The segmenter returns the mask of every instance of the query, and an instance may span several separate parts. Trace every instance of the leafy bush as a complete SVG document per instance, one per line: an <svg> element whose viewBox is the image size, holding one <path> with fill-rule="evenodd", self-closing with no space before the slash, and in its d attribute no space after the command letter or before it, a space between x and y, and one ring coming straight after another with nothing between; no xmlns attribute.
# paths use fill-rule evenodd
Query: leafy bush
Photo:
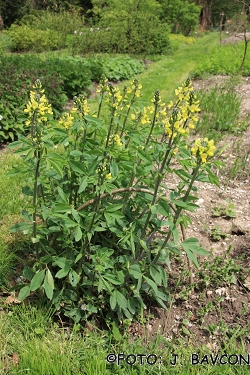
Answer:
<svg viewBox="0 0 250 375"><path fill-rule="evenodd" d="M65 104L68 98L72 98L80 93L89 93L89 87L92 81L99 82L103 73L106 73L109 80L115 80L127 79L134 75L143 71L145 67L140 61L126 57L119 57L112 59L97 57L86 58L65 56L66 57L51 58L44 60L34 55L7 55L1 57L0 72L0 113L3 118L1 122L0 141L14 139L17 133L23 131L23 124L21 120L17 123L17 118L22 112L23 107L28 98L27 92L38 77L43 80L49 101L52 103L56 118L62 113Z"/></svg>
<svg viewBox="0 0 250 375"><path fill-rule="evenodd" d="M28 51L40 52L45 51L52 50L56 50L64 47L60 40L60 33L50 30L41 30L32 28L26 25L19 26L13 23L9 29L7 35L11 37L12 43L11 47L13 51L23 52Z"/></svg>
<svg viewBox="0 0 250 375"><path fill-rule="evenodd" d="M145 66L143 62L139 60L133 59L127 56L127 57L118 56L112 59L108 58L104 58L100 61L102 61L103 71L104 74L109 80L114 81L127 80L134 76L135 75L141 73L145 70Z"/></svg>
<svg viewBox="0 0 250 375"><path fill-rule="evenodd" d="M53 32L57 36L57 40L58 48L64 48L66 47L68 35L73 34L75 30L77 30L83 26L84 22L84 18L72 9L71 12L62 10L56 13L47 10L45 11L34 11L30 14L23 17L19 24L23 26L25 25L34 30L38 30L45 31L49 30Z"/></svg>
<svg viewBox="0 0 250 375"><path fill-rule="evenodd" d="M145 28L146 20L144 19L140 21L144 23L144 27L140 29L140 24L135 27L131 27L131 30L127 30L126 25L121 24L108 27L97 26L89 28L86 28L79 30L68 39L68 47L72 52L72 54L80 54L84 55L90 53L118 53L122 54L126 53L133 54L142 54L146 55L155 54L164 54L169 52L170 48L170 43L168 38L169 30L167 26L159 24L149 29Z"/></svg>
<svg viewBox="0 0 250 375"><path fill-rule="evenodd" d="M38 76L42 79L47 92L49 100L53 103L55 114L57 117L62 111L67 98L63 90L63 81L57 72L48 69L41 64L35 68L34 59L33 57L7 56L2 56L0 60L0 113L2 117L0 133L0 141L13 140L17 135L17 133L24 131L23 122L23 110L28 98L28 93Z"/></svg>
<svg viewBox="0 0 250 375"><path fill-rule="evenodd" d="M6 31L0 31L0 53L2 52L9 51L13 50L12 41L11 37L9 36L8 35Z"/></svg>
<svg viewBox="0 0 250 375"><path fill-rule="evenodd" d="M170 44L172 49L174 49L174 50L179 48L183 45L187 44L188 45L194 44L196 40L194 37L186 36L185 36L181 34L170 34L169 37Z"/></svg>
<svg viewBox="0 0 250 375"><path fill-rule="evenodd" d="M30 137L20 136L19 140L11 144L11 148L17 148L15 152L23 158L24 166L13 173L29 173L29 184L22 189L23 193L33 197L33 204L30 211L23 211L24 222L16 224L11 228L11 232L21 231L31 235L36 259L33 268L25 266L23 274L27 281L20 288L19 299L23 300L32 292L38 291L39 295L76 322L87 319L94 314L102 315L106 320L130 318L143 312L147 300L154 300L164 308L169 298L168 280L165 266L170 267L171 254L185 252L188 258L198 267L197 255L208 255L193 237L179 242L179 224L184 232L189 221L188 212L197 209L194 182L198 180L218 183L217 177L212 174L209 160L214 153L213 141L197 139L192 148L187 138L189 130L195 127L199 106L189 80L176 90L176 102L167 106L161 102L160 93L156 92L150 105L143 106L140 100L141 85L135 80L121 92L103 78L98 89L100 96L97 117L90 114L87 100L82 95L75 98L73 110L63 114L58 123L52 119L52 109L45 96L40 81L36 82L30 94L30 99L25 110L27 117L26 125L30 131ZM166 183L174 173L181 180L175 189ZM102 116L103 110L110 115ZM32 180L33 189L29 188Z"/></svg>

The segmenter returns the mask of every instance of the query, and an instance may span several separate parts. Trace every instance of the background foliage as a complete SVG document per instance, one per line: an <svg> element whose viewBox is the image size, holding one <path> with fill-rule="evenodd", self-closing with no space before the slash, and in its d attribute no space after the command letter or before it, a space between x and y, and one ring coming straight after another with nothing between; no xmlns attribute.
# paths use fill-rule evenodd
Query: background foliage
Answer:
<svg viewBox="0 0 250 375"><path fill-rule="evenodd" d="M23 132L22 112L25 104L28 98L27 92L38 77L43 80L49 101L53 104L54 114L56 118L61 114L68 99L72 99L76 95L80 93L88 95L92 82L99 82L103 73L111 80L115 81L124 79L128 79L134 75L143 71L145 67L141 61L125 57L108 58L93 57L85 58L65 56L58 57L42 58L36 55L2 55L0 59L0 112L2 116L0 134L0 141L14 140L18 132Z"/></svg>

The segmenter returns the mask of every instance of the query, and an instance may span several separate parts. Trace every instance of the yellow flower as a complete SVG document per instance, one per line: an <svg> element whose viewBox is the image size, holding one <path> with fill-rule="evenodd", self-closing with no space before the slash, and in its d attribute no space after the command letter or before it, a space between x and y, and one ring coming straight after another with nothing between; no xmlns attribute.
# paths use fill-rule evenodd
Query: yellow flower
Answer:
<svg viewBox="0 0 250 375"><path fill-rule="evenodd" d="M172 109L174 105L172 100L171 102L170 100L170 102L167 107L168 109Z"/></svg>
<svg viewBox="0 0 250 375"><path fill-rule="evenodd" d="M138 88L135 92L135 96L138 97L140 97L140 90Z"/></svg>
<svg viewBox="0 0 250 375"><path fill-rule="evenodd" d="M208 138L203 138L205 139L198 139L195 141L195 145L191 149L192 154L197 157L201 159L202 163L206 163L208 157L212 157L214 154L215 147L214 144L214 140L210 140L209 142Z"/></svg>
<svg viewBox="0 0 250 375"><path fill-rule="evenodd" d="M112 175L113 174L109 173L107 174L106 175L106 179L108 180L112 179Z"/></svg>

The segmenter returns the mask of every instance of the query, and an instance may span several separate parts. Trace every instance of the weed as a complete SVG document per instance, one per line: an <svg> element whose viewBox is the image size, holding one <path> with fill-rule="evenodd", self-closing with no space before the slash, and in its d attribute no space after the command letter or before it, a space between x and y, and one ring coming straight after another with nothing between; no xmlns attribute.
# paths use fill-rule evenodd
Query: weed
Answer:
<svg viewBox="0 0 250 375"><path fill-rule="evenodd" d="M218 206L214 206L213 209L212 216L217 217L223 217L226 219L235 218L236 215L235 214L234 205L229 198L226 199L227 204L225 204Z"/></svg>
<svg viewBox="0 0 250 375"><path fill-rule="evenodd" d="M236 283L237 278L243 270L242 266L238 265L235 260L227 256L224 258L217 256L211 262L205 261L202 266L202 269L199 273L199 277L201 281L207 286L215 287L222 286L224 282L227 284Z"/></svg>
<svg viewBox="0 0 250 375"><path fill-rule="evenodd" d="M196 128L197 132L204 134L208 134L217 140L221 139L223 132L233 132L233 124L237 124L239 120L240 110L240 104L241 102L236 93L233 85L226 87L215 87L208 90L198 90L198 97L201 103L202 110L199 121Z"/></svg>
<svg viewBox="0 0 250 375"><path fill-rule="evenodd" d="M204 223L204 228L207 232L209 235L211 240L215 241L219 241L227 237L227 234L223 232L219 225L213 225L212 228L210 228L205 224Z"/></svg>

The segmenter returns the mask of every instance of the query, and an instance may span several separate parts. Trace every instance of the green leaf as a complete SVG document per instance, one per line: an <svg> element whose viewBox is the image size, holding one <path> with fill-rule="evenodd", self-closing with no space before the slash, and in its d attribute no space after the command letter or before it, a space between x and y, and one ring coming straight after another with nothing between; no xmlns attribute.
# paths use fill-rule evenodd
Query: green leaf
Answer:
<svg viewBox="0 0 250 375"><path fill-rule="evenodd" d="M82 156L83 155L81 151L77 150L74 150L70 152L70 155L73 156Z"/></svg>
<svg viewBox="0 0 250 375"><path fill-rule="evenodd" d="M75 264L82 258L83 254L81 253L79 253L76 257L75 261L74 262Z"/></svg>
<svg viewBox="0 0 250 375"><path fill-rule="evenodd" d="M186 171L181 169L176 170L175 168L174 172L179 176L181 180L189 182L187 181L192 179L192 175Z"/></svg>
<svg viewBox="0 0 250 375"><path fill-rule="evenodd" d="M30 287L31 286L27 285L25 286L21 289L19 293L18 298L19 301L23 301L24 299L30 295Z"/></svg>
<svg viewBox="0 0 250 375"><path fill-rule="evenodd" d="M153 290L157 295L158 290L157 286L154 281L150 279L144 275L143 276L143 277L147 283Z"/></svg>
<svg viewBox="0 0 250 375"><path fill-rule="evenodd" d="M35 274L32 279L30 285L30 290L33 291L37 290L42 284L42 283L44 279L45 273L45 269L44 269L40 271Z"/></svg>
<svg viewBox="0 0 250 375"><path fill-rule="evenodd" d="M220 183L219 178L208 169L207 168L209 182L212 184L214 184L219 187L220 187Z"/></svg>
<svg viewBox="0 0 250 375"><path fill-rule="evenodd" d="M58 257L54 259L54 262L61 268L67 267L67 266L71 267L71 262L68 262L70 261L66 258L60 257Z"/></svg>
<svg viewBox="0 0 250 375"><path fill-rule="evenodd" d="M128 301L128 308L132 315L134 315L136 312L138 303L136 299L137 298L131 297L130 297Z"/></svg>
<svg viewBox="0 0 250 375"><path fill-rule="evenodd" d="M68 198L62 189L58 186L57 189L58 192L63 202L63 203L68 204Z"/></svg>
<svg viewBox="0 0 250 375"><path fill-rule="evenodd" d="M110 296L110 306L112 310L116 310L115 309L117 302L116 293L116 289Z"/></svg>
<svg viewBox="0 0 250 375"><path fill-rule="evenodd" d="M187 255L187 256L194 264L197 269L198 269L199 265L196 257L193 253L193 252L188 249L185 249L185 251Z"/></svg>
<svg viewBox="0 0 250 375"><path fill-rule="evenodd" d="M121 285L122 283L114 274L107 272L103 275L103 279L104 278L110 282L115 285Z"/></svg>
<svg viewBox="0 0 250 375"><path fill-rule="evenodd" d="M66 266L57 272L55 276L56 277L60 279L66 277L68 274L71 268L71 266L70 265L66 265Z"/></svg>
<svg viewBox="0 0 250 375"><path fill-rule="evenodd" d="M61 161L57 162L57 160L53 159L48 157L47 160L52 167L56 170L61 177L63 177L63 173L62 166L60 162Z"/></svg>
<svg viewBox="0 0 250 375"><path fill-rule="evenodd" d="M69 205L68 203L56 203L54 207L53 212L58 213L63 213L70 214L72 210L72 209Z"/></svg>
<svg viewBox="0 0 250 375"><path fill-rule="evenodd" d="M163 285L166 289L168 286L168 282L166 270L165 271L164 267L160 266L157 266L158 270L161 275L161 278L163 282Z"/></svg>
<svg viewBox="0 0 250 375"><path fill-rule="evenodd" d="M164 303L162 299L156 296L154 296L155 299L162 308L165 309L167 308L166 304Z"/></svg>
<svg viewBox="0 0 250 375"><path fill-rule="evenodd" d="M80 277L74 270L70 270L69 275L68 274L70 284L74 287L77 285L80 279Z"/></svg>
<svg viewBox="0 0 250 375"><path fill-rule="evenodd" d="M170 207L167 202L161 200L158 204L157 207L157 209L158 213L159 213L165 217L167 217L171 214L171 210Z"/></svg>
<svg viewBox="0 0 250 375"><path fill-rule="evenodd" d="M48 279L48 274L46 273L43 285L43 287L45 291L47 297L50 301L53 297L53 289L55 288L51 288L53 287L49 284Z"/></svg>
<svg viewBox="0 0 250 375"><path fill-rule="evenodd" d="M80 226L77 226L76 230L75 231L75 241L77 242L81 240L83 234L81 229Z"/></svg>
<svg viewBox="0 0 250 375"><path fill-rule="evenodd" d="M47 268L46 273L47 281L49 285L50 285L53 290L54 288L54 280L50 270Z"/></svg>
<svg viewBox="0 0 250 375"><path fill-rule="evenodd" d="M33 196L33 188L32 190L29 186L25 186L23 187L22 188L22 193L26 195L27 196Z"/></svg>
<svg viewBox="0 0 250 375"><path fill-rule="evenodd" d="M140 279L142 276L142 274L139 264L134 264L130 266L129 270L129 274L132 276L136 279Z"/></svg>
<svg viewBox="0 0 250 375"><path fill-rule="evenodd" d="M162 283L162 279L161 275L156 268L152 265L150 267L150 274L155 283L159 285L160 287Z"/></svg>
<svg viewBox="0 0 250 375"><path fill-rule="evenodd" d="M31 267L27 266L25 266L23 270L23 273L24 277L30 281L31 281L32 277L33 279L34 273Z"/></svg>
<svg viewBox="0 0 250 375"><path fill-rule="evenodd" d="M65 294L64 292L65 297L72 301L78 301L78 296L76 292L74 290L70 289L65 289Z"/></svg>
<svg viewBox="0 0 250 375"><path fill-rule="evenodd" d="M70 228L78 226L78 224L72 220L68 218L63 218L61 222L62 225L67 228Z"/></svg>
<svg viewBox="0 0 250 375"><path fill-rule="evenodd" d="M106 212L111 213L112 213L119 210L123 207L123 204L113 204L115 203L111 204L105 209Z"/></svg>
<svg viewBox="0 0 250 375"><path fill-rule="evenodd" d="M112 177L117 177L119 173L119 169L118 166L114 160L112 160L110 166L110 171L112 175Z"/></svg>
<svg viewBox="0 0 250 375"><path fill-rule="evenodd" d="M113 336L116 341L120 341L122 339L122 335L121 335L119 330L115 322L113 320L112 325L112 332Z"/></svg>
<svg viewBox="0 0 250 375"><path fill-rule="evenodd" d="M86 171L84 169L84 165L82 163L75 161L71 160L70 162L69 160L69 164L72 170L77 173L81 175L86 174Z"/></svg>
<svg viewBox="0 0 250 375"><path fill-rule="evenodd" d="M127 309L127 301L123 294L121 293L117 290L115 291L116 293L117 303L123 310Z"/></svg>
<svg viewBox="0 0 250 375"><path fill-rule="evenodd" d="M23 145L24 141L19 140L17 141L12 142L8 145L8 149L11 149L16 148Z"/></svg>
<svg viewBox="0 0 250 375"><path fill-rule="evenodd" d="M98 293L100 293L102 291L103 287L103 282L101 278L99 278L98 285Z"/></svg>
<svg viewBox="0 0 250 375"><path fill-rule="evenodd" d="M113 212L106 212L108 213L110 217L117 219L125 218L124 217L124 215L122 213L118 212L111 211ZM105 216L105 213L104 214Z"/></svg>
<svg viewBox="0 0 250 375"><path fill-rule="evenodd" d="M182 200L174 200L173 203L177 206L182 208L191 212L195 212L196 209L200 207L199 206L195 204L181 201Z"/></svg>
<svg viewBox="0 0 250 375"><path fill-rule="evenodd" d="M40 241L40 237L32 237L31 240L33 244L41 242Z"/></svg>
<svg viewBox="0 0 250 375"><path fill-rule="evenodd" d="M10 233L22 232L23 234L27 234L31 233L33 228L33 224L32 223L20 222L21 223L17 223L14 225L9 229Z"/></svg>
<svg viewBox="0 0 250 375"><path fill-rule="evenodd" d="M199 243L198 239L194 238L189 238L182 242L182 244L181 244L185 252L187 249L199 255L209 256L211 254L206 250L202 248L202 247L197 244Z"/></svg>
<svg viewBox="0 0 250 375"><path fill-rule="evenodd" d="M85 176L82 180L78 190L78 194L79 194L85 190L88 184L88 178L86 177Z"/></svg>
<svg viewBox="0 0 250 375"><path fill-rule="evenodd" d="M108 292L111 293L112 293L113 288L112 287L104 278L102 278L103 284Z"/></svg>

